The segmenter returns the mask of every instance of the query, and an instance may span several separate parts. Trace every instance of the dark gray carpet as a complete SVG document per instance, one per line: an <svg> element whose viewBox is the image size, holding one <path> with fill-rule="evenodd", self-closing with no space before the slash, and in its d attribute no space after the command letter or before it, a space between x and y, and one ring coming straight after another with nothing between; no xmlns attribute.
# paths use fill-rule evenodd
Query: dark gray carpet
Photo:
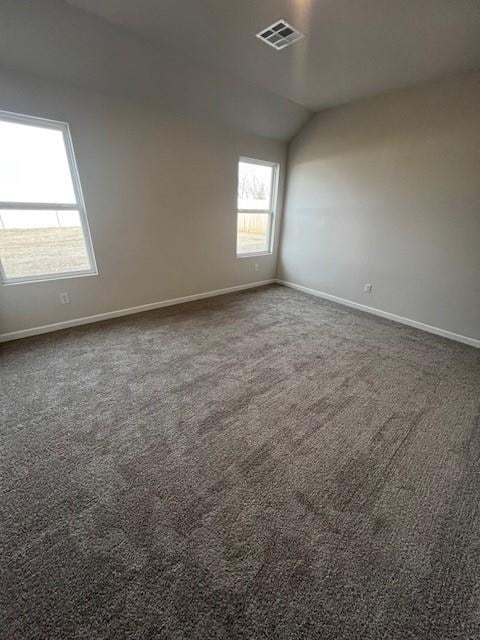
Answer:
<svg viewBox="0 0 480 640"><path fill-rule="evenodd" d="M168 639L471 640L480 638L480 351L275 286L143 314L3 345L1 359L1 602L0 637L11 639Z"/></svg>

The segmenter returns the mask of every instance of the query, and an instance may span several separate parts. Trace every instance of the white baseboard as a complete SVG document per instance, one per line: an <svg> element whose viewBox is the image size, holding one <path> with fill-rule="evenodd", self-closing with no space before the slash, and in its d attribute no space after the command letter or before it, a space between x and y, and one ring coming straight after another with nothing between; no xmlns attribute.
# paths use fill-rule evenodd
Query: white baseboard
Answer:
<svg viewBox="0 0 480 640"><path fill-rule="evenodd" d="M197 300L221 295L275 283L275 279L271 279L262 281L250 283L181 297L137 306L73 319L56 323L40 326L8 333L0 334L0 343L64 329L129 315Z"/></svg>
<svg viewBox="0 0 480 640"><path fill-rule="evenodd" d="M459 334L404 317L359 303L355 302L330 294L307 287L279 279L276 279L276 283L285 286L296 289L311 295L322 298L353 308L397 322L437 335L456 341L478 348L480 348L480 340Z"/></svg>

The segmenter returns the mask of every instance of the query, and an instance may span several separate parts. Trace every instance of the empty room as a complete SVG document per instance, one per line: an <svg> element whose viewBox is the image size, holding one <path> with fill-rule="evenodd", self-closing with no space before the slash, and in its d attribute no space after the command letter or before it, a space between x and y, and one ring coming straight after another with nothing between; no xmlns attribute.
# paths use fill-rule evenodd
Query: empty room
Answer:
<svg viewBox="0 0 480 640"><path fill-rule="evenodd" d="M480 640L480 2L469 0L0 0L0 640Z"/></svg>

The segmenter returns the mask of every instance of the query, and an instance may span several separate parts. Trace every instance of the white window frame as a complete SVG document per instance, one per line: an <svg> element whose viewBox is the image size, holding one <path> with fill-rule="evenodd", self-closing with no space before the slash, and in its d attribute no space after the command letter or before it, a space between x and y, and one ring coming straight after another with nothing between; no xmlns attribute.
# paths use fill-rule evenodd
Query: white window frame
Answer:
<svg viewBox="0 0 480 640"><path fill-rule="evenodd" d="M236 237L236 254L237 258L244 258L260 256L271 255L273 246L274 236L274 227L278 193L278 187L280 166L279 163L252 158L240 155L237 166L237 214ZM238 208L238 192L239 166L240 162L272 167L272 175L270 197L270 206L265 209L244 209ZM267 250L259 252L238 253L238 214L269 214L267 246Z"/></svg>
<svg viewBox="0 0 480 640"><path fill-rule="evenodd" d="M76 202L72 204L57 202L44 202L36 203L26 202L0 201L0 210L14 210L43 211L47 210L68 211L78 211L90 267L84 270L74 270L49 274L42 274L17 277L7 277L0 258L0 275L2 284L6 285L97 275L98 273L86 211L72 140L68 123L32 116L14 113L0 110L0 120L38 127L56 130L62 132Z"/></svg>

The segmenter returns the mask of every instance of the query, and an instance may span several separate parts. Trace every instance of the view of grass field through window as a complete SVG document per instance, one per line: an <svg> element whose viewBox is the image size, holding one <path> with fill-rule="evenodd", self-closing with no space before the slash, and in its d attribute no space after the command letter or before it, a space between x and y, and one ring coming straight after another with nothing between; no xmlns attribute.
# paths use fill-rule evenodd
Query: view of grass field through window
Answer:
<svg viewBox="0 0 480 640"><path fill-rule="evenodd" d="M89 264L85 242L78 212L36 211L0 211L0 254L4 271L11 278L34 276L45 274L62 273L88 270Z"/></svg>

